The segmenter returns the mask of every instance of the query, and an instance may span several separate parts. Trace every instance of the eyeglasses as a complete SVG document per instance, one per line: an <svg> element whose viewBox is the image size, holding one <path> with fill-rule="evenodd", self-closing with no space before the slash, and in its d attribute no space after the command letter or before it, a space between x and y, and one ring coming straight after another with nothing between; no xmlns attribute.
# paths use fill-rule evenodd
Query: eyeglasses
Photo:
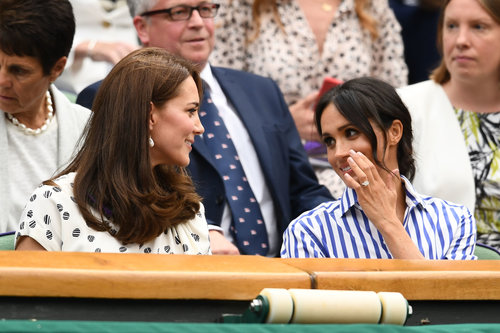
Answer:
<svg viewBox="0 0 500 333"><path fill-rule="evenodd" d="M179 21L188 20L192 17L193 10L197 10L201 18L211 18L215 17L221 4L209 3L203 3L197 6L180 5L165 9L156 10L144 12L139 16L149 16L163 13L167 14L167 18L172 21Z"/></svg>

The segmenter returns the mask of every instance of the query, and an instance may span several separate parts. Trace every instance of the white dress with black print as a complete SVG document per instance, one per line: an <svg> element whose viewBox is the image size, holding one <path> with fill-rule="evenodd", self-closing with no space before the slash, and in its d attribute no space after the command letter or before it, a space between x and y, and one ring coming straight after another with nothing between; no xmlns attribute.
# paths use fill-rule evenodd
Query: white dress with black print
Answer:
<svg viewBox="0 0 500 333"><path fill-rule="evenodd" d="M42 185L35 190L29 199L21 216L17 233L16 239L22 236L29 236L35 240L48 251L87 252L140 253L187 254L211 254L208 235L208 228L204 213L204 206L200 203L200 210L193 220L170 228L155 239L143 244L130 244L124 245L108 232L97 231L87 226L73 197L73 184L76 173L70 173L59 178L55 182L57 186Z"/></svg>

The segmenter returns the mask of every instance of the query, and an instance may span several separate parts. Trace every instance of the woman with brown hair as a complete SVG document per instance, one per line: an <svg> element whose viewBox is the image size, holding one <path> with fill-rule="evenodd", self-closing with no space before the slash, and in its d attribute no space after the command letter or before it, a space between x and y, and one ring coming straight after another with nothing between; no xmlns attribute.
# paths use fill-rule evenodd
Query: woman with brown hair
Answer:
<svg viewBox="0 0 500 333"><path fill-rule="evenodd" d="M477 223L478 241L500 249L500 141L500 2L496 0L446 0L443 5L438 25L438 43L442 56L441 65L433 72L430 80L403 88L399 92L403 100L410 109L414 124L417 171L414 184L420 192L466 205L474 212Z"/></svg>
<svg viewBox="0 0 500 333"><path fill-rule="evenodd" d="M403 43L400 33L400 27L386 0L326 0L322 1L300 0L227 0L218 2L222 4L217 19L216 44L210 60L213 65L240 69L272 78L279 86L289 107L302 140L320 142L315 128L313 107L320 88L325 77L333 77L343 81L362 76L372 76L384 80L397 87L406 85L408 72L404 59ZM316 155L315 143L306 146L310 157L318 157L313 160L319 180L328 187L335 197L342 193L343 185L338 192L338 185L342 183L331 169L321 153ZM332 176L339 181L332 183Z"/></svg>
<svg viewBox="0 0 500 333"><path fill-rule="evenodd" d="M189 163L189 155L195 135L201 135L204 130L197 115L201 93L201 83L199 74L190 63L170 55L167 51L157 48L144 48L131 53L117 64L103 82L97 94L93 108L93 115L87 127L85 140L80 151L68 167L36 190L31 197L22 215L17 235L16 250L32 250L75 251L210 254L208 230L200 197L196 194L191 180L184 170Z"/></svg>

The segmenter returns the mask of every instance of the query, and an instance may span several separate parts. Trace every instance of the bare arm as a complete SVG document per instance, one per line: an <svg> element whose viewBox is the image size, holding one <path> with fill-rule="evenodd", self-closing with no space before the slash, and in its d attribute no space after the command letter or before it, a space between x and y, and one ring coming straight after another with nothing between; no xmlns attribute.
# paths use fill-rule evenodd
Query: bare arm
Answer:
<svg viewBox="0 0 500 333"><path fill-rule="evenodd" d="M210 243L212 254L219 255L240 255L238 248L228 240L227 240L221 232L217 230L209 230Z"/></svg>
<svg viewBox="0 0 500 333"><path fill-rule="evenodd" d="M290 112L291 113L301 138L305 140L312 141L321 141L318 133L316 127L314 120L314 111L312 107L319 93L315 92L310 94L304 98L289 106Z"/></svg>
<svg viewBox="0 0 500 333"><path fill-rule="evenodd" d="M30 237L26 236L23 236L17 241L16 245L16 249L14 250L21 251L46 251L46 249L37 242L37 241Z"/></svg>

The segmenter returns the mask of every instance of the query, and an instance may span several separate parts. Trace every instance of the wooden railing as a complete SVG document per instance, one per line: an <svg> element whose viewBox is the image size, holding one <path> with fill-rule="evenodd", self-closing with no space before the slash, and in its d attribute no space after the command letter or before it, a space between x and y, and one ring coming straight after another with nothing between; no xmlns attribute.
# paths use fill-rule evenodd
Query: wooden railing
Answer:
<svg viewBox="0 0 500 333"><path fill-rule="evenodd" d="M355 259L283 259L252 256L199 256L132 254L0 251L0 296L28 296L51 297L155 299L251 300L256 297L263 288L306 288L387 291L401 292L408 300L500 300L500 261L438 261Z"/></svg>

